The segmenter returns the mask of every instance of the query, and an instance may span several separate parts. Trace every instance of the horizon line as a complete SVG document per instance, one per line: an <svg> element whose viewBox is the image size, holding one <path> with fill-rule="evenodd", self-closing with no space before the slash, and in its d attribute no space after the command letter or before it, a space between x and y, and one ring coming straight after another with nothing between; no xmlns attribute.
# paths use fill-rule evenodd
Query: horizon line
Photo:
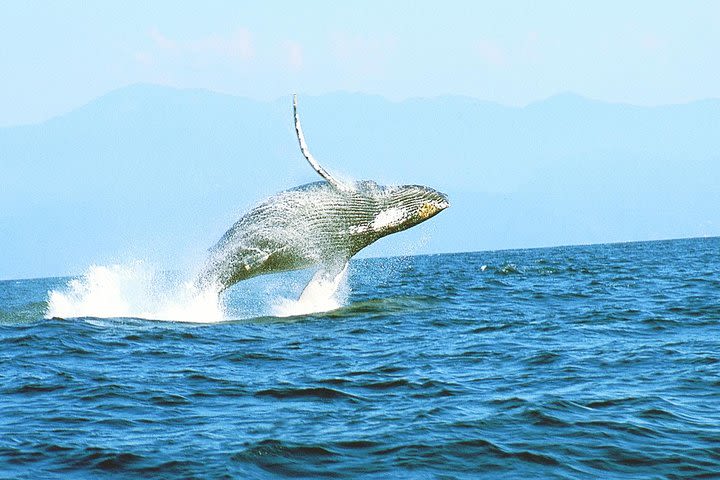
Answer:
<svg viewBox="0 0 720 480"><path fill-rule="evenodd" d="M458 251L412 254L380 256L354 256L349 261L362 261L366 260L393 259L449 255L478 254L486 253L513 252L532 250L546 250L564 248L571 248L605 246L629 245L645 243L654 243L680 241L695 240L716 240L720 239L720 235L712 235L708 236L681 237L643 240L622 240L594 243L563 244L553 245L503 248L465 251ZM44 277L4 278L0 278L0 282L9 282L58 279L57 280L77 278L82 277L84 273L74 274L55 275ZM181 270L175 269L162 269L161 272L176 272ZM279 272L271 275L283 274L288 272ZM122 263L110 263L113 265L122 265ZM313 269L311 267L302 270Z"/></svg>

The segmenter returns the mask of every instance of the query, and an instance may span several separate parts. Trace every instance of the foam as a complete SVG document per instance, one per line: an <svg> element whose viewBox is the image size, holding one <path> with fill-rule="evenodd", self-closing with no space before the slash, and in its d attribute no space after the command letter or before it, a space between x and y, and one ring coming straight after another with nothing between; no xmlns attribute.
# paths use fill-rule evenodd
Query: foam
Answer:
<svg viewBox="0 0 720 480"><path fill-rule="evenodd" d="M321 272L316 273L297 299L287 298L291 291L281 294L278 290L289 290L297 282L289 276L280 277L280 283L269 289L260 278L246 290L229 290L221 296L219 286L211 285L201 289L190 280L183 279L181 275L158 271L139 260L128 264L91 265L82 276L69 280L63 288L49 291L45 317L75 318L82 317L107 318L135 318L186 322L211 323L268 315L284 317L324 312L339 308L346 304L349 294L349 288L347 284L347 264L339 274L331 278ZM236 308L227 308L226 301ZM272 282L277 282L277 276Z"/></svg>
<svg viewBox="0 0 720 480"><path fill-rule="evenodd" d="M317 272L297 300L281 298L272 306L272 312L274 316L283 317L325 312L337 309L346 304L349 294L349 289L347 281L347 262L341 272L333 277L328 277L322 270Z"/></svg>
<svg viewBox="0 0 720 480"><path fill-rule="evenodd" d="M64 289L49 291L46 318L59 317L64 318L87 317L109 318L116 317L131 317L147 319L210 323L222 321L226 318L224 305L218 293L219 289L213 285L200 290L193 282L175 277L166 273L156 271L141 262L133 262L127 265L90 266L83 276L69 281Z"/></svg>

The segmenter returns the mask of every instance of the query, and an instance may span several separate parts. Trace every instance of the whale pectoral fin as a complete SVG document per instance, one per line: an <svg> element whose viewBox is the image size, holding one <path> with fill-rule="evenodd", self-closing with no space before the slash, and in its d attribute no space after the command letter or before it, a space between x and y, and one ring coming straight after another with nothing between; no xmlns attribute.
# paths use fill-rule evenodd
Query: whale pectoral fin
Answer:
<svg viewBox="0 0 720 480"><path fill-rule="evenodd" d="M195 280L195 285L203 289L211 287L217 289L219 293L236 283L256 275L263 264L269 257L269 253L263 251L259 249L239 249L231 254L222 251L216 252L208 261L202 271Z"/></svg>
<svg viewBox="0 0 720 480"><path fill-rule="evenodd" d="M264 250L258 249L254 249L244 255L242 263L243 269L249 272L256 270L260 268L268 259L271 256L272 252L268 252Z"/></svg>
<svg viewBox="0 0 720 480"><path fill-rule="evenodd" d="M310 152L305 140L298 113L297 104L297 95L293 95L293 110L295 127L296 133L302 154L317 173L322 177L330 184L334 187L342 191L348 191L352 190L351 186L336 179L320 165Z"/></svg>

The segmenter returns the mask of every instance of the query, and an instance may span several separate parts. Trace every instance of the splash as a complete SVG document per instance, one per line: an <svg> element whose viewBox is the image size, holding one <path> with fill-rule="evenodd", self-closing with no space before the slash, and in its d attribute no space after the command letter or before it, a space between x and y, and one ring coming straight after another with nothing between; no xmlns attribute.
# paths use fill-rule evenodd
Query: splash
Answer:
<svg viewBox="0 0 720 480"><path fill-rule="evenodd" d="M169 274L155 271L141 262L134 262L128 265L91 266L82 277L70 280L64 289L49 291L46 318L59 317L63 318L86 317L110 318L115 317L130 317L147 319L210 323L224 320L226 316L224 306L218 294L218 289L211 287L200 289L190 281L185 281Z"/></svg>
<svg viewBox="0 0 720 480"><path fill-rule="evenodd" d="M274 316L283 317L302 315L331 311L339 308L346 304L349 294L349 288L347 282L347 262L341 272L333 277L328 277L322 270L317 272L297 300L282 298L273 305L272 312Z"/></svg>
<svg viewBox="0 0 720 480"><path fill-rule="evenodd" d="M341 307L346 303L349 293L347 284L346 265L338 275L330 278L318 271L307 285L298 299L287 298L296 287L298 281L288 277L273 280L259 278L254 282L249 282L246 289L234 289L221 296L219 286L198 287L193 281L185 280L180 276L154 270L141 261L120 265L93 265L80 277L69 280L65 287L48 292L46 318L58 317L63 318L91 317L100 318L136 318L187 322L208 323L270 315L282 317L311 314L333 310Z"/></svg>

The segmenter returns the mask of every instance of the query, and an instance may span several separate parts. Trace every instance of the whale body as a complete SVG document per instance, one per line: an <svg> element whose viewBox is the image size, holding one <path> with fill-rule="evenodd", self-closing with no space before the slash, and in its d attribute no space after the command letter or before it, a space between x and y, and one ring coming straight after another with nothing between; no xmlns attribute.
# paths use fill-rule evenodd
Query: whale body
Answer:
<svg viewBox="0 0 720 480"><path fill-rule="evenodd" d="M342 270L350 258L366 246L387 235L404 230L425 221L449 206L448 196L431 188L418 185L382 186L372 181L342 182L330 175L314 158L308 150L300 124L296 96L293 103L296 133L303 155L324 180L300 186L274 195L257 205L244 215L228 230L211 250L204 269L199 278L199 283L216 285L222 290L238 282L258 275L306 268L319 265L328 276L333 276Z"/></svg>

